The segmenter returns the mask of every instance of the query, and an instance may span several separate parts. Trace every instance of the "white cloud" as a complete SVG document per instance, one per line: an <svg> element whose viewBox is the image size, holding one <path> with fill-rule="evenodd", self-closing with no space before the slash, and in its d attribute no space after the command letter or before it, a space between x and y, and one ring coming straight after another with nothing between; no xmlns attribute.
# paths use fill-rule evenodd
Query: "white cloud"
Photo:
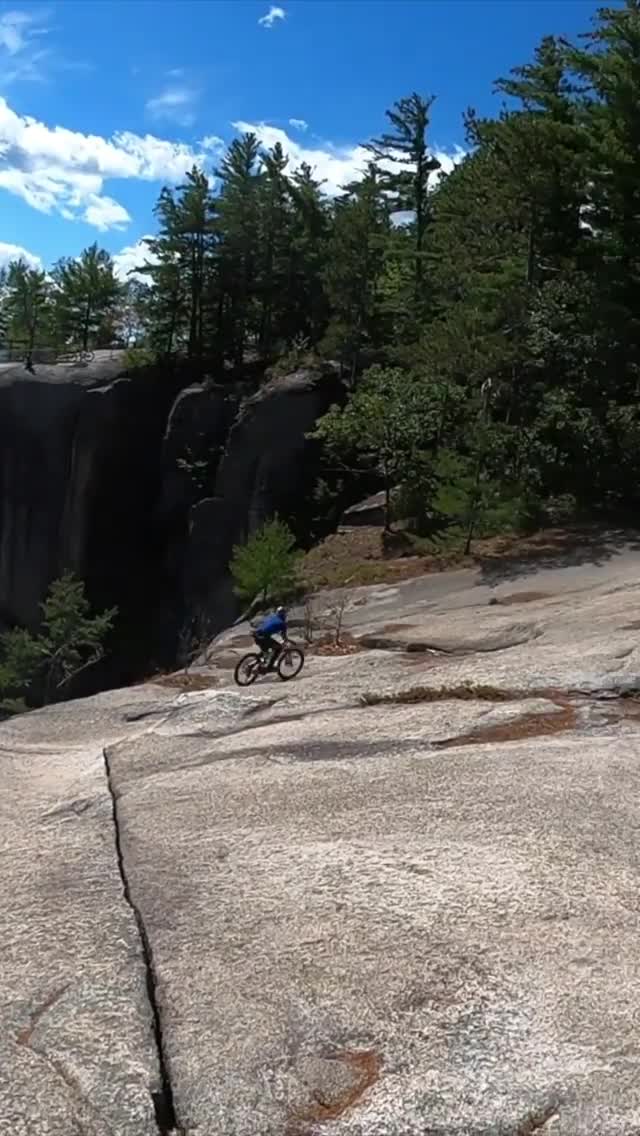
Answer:
<svg viewBox="0 0 640 1136"><path fill-rule="evenodd" d="M289 157L289 167L293 172L304 163L311 167L316 178L322 181L324 190L330 197L339 194L345 185L362 177L367 165L372 159L370 152L362 145L337 147L330 143L320 143L316 146L306 146L290 138L284 130L265 123L252 124L240 120L232 124L237 131L254 133L265 148L271 148L278 142ZM438 148L433 154L441 163L440 176L450 172L466 153L458 146L452 153ZM393 162L388 162L387 166L393 168Z"/></svg>
<svg viewBox="0 0 640 1136"><path fill-rule="evenodd" d="M89 195L87 206L83 214L83 219L89 224L93 225L101 231L106 231L112 229L124 229L132 220L126 209L112 198L107 196Z"/></svg>
<svg viewBox="0 0 640 1136"><path fill-rule="evenodd" d="M219 151L225 148L224 140L218 136L214 135L208 135L200 140L199 144L204 150L211 151Z"/></svg>
<svg viewBox="0 0 640 1136"><path fill-rule="evenodd" d="M143 136L126 131L118 132L110 138L73 131L59 126L51 127L31 117L19 115L0 96L0 188L19 196L39 212L59 214L67 219L82 218L100 229L121 228L129 219L126 209L112 198L103 194L104 182L110 179L179 182L194 163L205 164L208 155L183 143L165 140L150 134Z"/></svg>
<svg viewBox="0 0 640 1136"><path fill-rule="evenodd" d="M298 118L289 118L289 125L295 129L301 132L306 132L308 128L308 124L305 120Z"/></svg>
<svg viewBox="0 0 640 1136"><path fill-rule="evenodd" d="M342 186L361 176L371 156L362 145L340 148L325 144L325 148L306 146L290 138L284 130L265 123L252 124L244 121L233 122L234 128L241 132L253 132L265 148L271 148L279 142L289 159L291 171L306 163L311 167L316 177L324 182L324 191L333 196L340 192Z"/></svg>
<svg viewBox="0 0 640 1136"><path fill-rule="evenodd" d="M148 100L146 106L147 111L157 120L173 121L183 126L191 126L195 119L195 105L198 99L198 94L192 88L175 86L166 87L158 96Z"/></svg>
<svg viewBox="0 0 640 1136"><path fill-rule="evenodd" d="M124 247L121 251L113 256L114 268L118 278L123 281L131 279L147 280L145 276L135 271L148 263L152 264L157 262L157 258L150 250L147 242L151 240L152 236L146 235L138 240L135 244Z"/></svg>
<svg viewBox="0 0 640 1136"><path fill-rule="evenodd" d="M42 263L40 257L21 246L0 241L0 268L4 267L12 261L22 259L32 268L42 268Z"/></svg>
<svg viewBox="0 0 640 1136"><path fill-rule="evenodd" d="M458 145L455 145L452 151L438 148L433 152L435 157L440 163L440 170L438 173L438 178L449 174L466 156L466 151Z"/></svg>
<svg viewBox="0 0 640 1136"><path fill-rule="evenodd" d="M282 7L272 5L267 13L258 20L258 24L266 28L272 28L277 21L283 21L286 17L286 12Z"/></svg>

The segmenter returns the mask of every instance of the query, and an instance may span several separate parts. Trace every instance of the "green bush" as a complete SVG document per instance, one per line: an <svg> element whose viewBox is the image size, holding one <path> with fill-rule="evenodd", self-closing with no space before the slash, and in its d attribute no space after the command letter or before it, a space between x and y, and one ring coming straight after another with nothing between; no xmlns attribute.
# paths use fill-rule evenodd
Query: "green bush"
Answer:
<svg viewBox="0 0 640 1136"><path fill-rule="evenodd" d="M128 371L132 371L154 365L157 361L157 354L150 348L141 346L128 348L125 353L125 366Z"/></svg>
<svg viewBox="0 0 640 1136"><path fill-rule="evenodd" d="M83 583L69 574L52 583L42 607L43 618L41 631L35 636L24 628L16 628L0 636L0 707L6 714L25 709L27 696L30 703L48 703L62 697L73 677L102 658L104 654L104 641L113 624L116 608L91 617Z"/></svg>
<svg viewBox="0 0 640 1136"><path fill-rule="evenodd" d="M234 591L243 601L250 602L260 600L264 603L273 600L286 598L294 592L298 583L297 570L300 555L295 548L295 537L285 523L276 518L267 522L249 538L244 545L235 546L229 567L234 583Z"/></svg>

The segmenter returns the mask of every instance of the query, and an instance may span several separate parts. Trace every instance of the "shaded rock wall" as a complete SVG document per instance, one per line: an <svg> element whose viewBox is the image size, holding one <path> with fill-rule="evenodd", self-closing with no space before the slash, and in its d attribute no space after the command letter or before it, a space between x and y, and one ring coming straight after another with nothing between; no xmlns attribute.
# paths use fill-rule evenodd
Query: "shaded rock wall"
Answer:
<svg viewBox="0 0 640 1136"><path fill-rule="evenodd" d="M143 651L151 596L155 589L159 537L153 515L160 480L162 432L175 391L158 375L114 376L102 367L85 369L41 368L33 378L20 368L5 373L0 380L0 616L4 623L38 627L41 602L51 581L69 571L85 580L90 598L96 606L119 606L117 657L130 659L134 670ZM132 672L118 668L113 680L128 680ZM121 364L114 363L111 371L121 371Z"/></svg>
<svg viewBox="0 0 640 1136"><path fill-rule="evenodd" d="M272 381L244 402L231 430L215 481L213 494L195 504L190 511L189 537L185 548L183 588L187 614L206 611L214 628L224 626L235 614L236 606L227 569L233 546L242 542L267 519L277 513L290 522L301 540L310 517L310 503L318 466L318 446L307 437L319 416L326 412L330 405L344 397L344 389L335 372L329 368L323 372L304 369L282 379Z"/></svg>
<svg viewBox="0 0 640 1136"><path fill-rule="evenodd" d="M204 613L213 628L221 626L236 609L226 571L232 548L274 512L293 520L303 537L317 466L317 447L305 437L317 419L343 392L334 371L303 371L267 384L248 398L246 387L187 386L180 391L178 381L152 373L121 374L121 363L109 367L39 367L35 377L16 367L0 376L0 619L36 628L42 600L51 581L70 570L84 579L93 604L119 606L120 618L112 672L104 681L126 682L145 664L171 661L180 628L196 614Z"/></svg>

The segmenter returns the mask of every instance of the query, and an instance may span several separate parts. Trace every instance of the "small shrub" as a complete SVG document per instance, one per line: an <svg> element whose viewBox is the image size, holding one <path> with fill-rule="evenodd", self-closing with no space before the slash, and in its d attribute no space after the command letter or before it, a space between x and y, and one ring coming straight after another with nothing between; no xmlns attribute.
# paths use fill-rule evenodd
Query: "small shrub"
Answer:
<svg viewBox="0 0 640 1136"><path fill-rule="evenodd" d="M329 629L331 636L331 641L334 646L341 646L344 618L348 605L348 596L346 592L340 591L337 595L332 605L328 608L325 619L325 624Z"/></svg>
<svg viewBox="0 0 640 1136"><path fill-rule="evenodd" d="M83 583L69 574L52 583L42 607L43 615L42 629L36 636L19 627L0 635L0 705L6 713L26 708L25 699L45 704L63 696L71 681L79 672L98 662L104 655L104 640L111 629L117 612L115 608L91 617Z"/></svg>
<svg viewBox="0 0 640 1136"><path fill-rule="evenodd" d="M146 347L129 347L125 353L125 363L126 369L130 371L140 369L149 366L151 366L157 362L157 357L154 351Z"/></svg>
<svg viewBox="0 0 640 1136"><path fill-rule="evenodd" d="M265 604L271 600L288 598L294 593L298 584L297 570L300 556L295 547L295 537L285 523L276 518L267 522L249 538L245 544L235 546L229 567L234 583L234 590L240 599L249 603L258 600Z"/></svg>

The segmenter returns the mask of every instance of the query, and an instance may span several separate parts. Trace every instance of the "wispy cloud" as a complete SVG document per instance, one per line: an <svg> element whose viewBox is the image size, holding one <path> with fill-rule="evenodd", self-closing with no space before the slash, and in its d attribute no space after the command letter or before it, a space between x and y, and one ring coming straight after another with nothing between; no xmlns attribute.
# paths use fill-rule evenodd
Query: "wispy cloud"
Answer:
<svg viewBox="0 0 640 1136"><path fill-rule="evenodd" d="M308 124L305 120L298 118L290 118L289 121L290 126L298 131L302 132L306 132L308 128Z"/></svg>
<svg viewBox="0 0 640 1136"><path fill-rule="evenodd" d="M26 49L35 31L34 26L36 19L35 14L24 11L9 11L0 15L0 47L4 48L9 55L14 56Z"/></svg>
<svg viewBox="0 0 640 1136"><path fill-rule="evenodd" d="M174 84L165 88L160 94L148 100L146 106L147 111L154 119L170 121L186 127L192 125L196 116L195 111L199 95L194 89L184 86L179 86Z"/></svg>
<svg viewBox="0 0 640 1136"><path fill-rule="evenodd" d="M0 188L21 198L34 209L47 214L56 213L69 220L81 219L101 230L124 228L130 219L127 210L113 198L104 193L105 182L111 179L128 179L149 182L179 182L194 163L206 166L211 159L209 152L147 134L143 136L126 131L117 132L109 138L70 130L60 126L49 126L44 122L16 113L0 95Z"/></svg>
<svg viewBox="0 0 640 1136"><path fill-rule="evenodd" d="M41 37L47 33L44 12L13 10L0 14L0 84L5 87L17 81L42 81L45 76L45 64L51 55L50 49L41 47Z"/></svg>
<svg viewBox="0 0 640 1136"><path fill-rule="evenodd" d="M86 61L67 58L52 46L43 44L43 38L50 34L47 10L34 8L28 11L18 10L7 11L0 14L0 89L6 89L17 82L45 82L58 72L86 72L92 70L92 65Z"/></svg>
<svg viewBox="0 0 640 1136"><path fill-rule="evenodd" d="M267 13L258 20L258 24L266 28L272 28L276 22L285 20L286 16L286 12L282 7L272 5Z"/></svg>

